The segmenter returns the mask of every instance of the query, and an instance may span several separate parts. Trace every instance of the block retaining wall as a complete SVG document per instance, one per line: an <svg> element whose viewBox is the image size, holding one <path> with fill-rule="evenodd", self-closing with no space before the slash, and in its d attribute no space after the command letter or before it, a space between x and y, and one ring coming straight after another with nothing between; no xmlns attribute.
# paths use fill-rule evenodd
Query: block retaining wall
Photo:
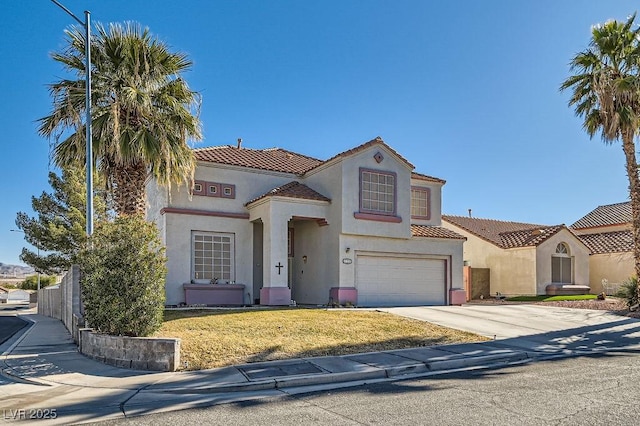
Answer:
<svg viewBox="0 0 640 426"><path fill-rule="evenodd" d="M90 329L79 329L79 349L81 353L91 358L107 364L122 368L157 371L176 371L180 365L180 339L115 336L97 333Z"/></svg>

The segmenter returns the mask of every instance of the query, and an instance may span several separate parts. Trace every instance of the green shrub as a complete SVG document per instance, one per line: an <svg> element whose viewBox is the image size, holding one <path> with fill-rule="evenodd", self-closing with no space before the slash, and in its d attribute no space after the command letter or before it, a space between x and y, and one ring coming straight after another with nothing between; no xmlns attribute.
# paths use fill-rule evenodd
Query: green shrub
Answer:
<svg viewBox="0 0 640 426"><path fill-rule="evenodd" d="M89 326L100 332L115 335L138 336L148 336L158 329L162 322L165 297L164 286L166 275L166 260L163 247L159 239L157 229L154 224L146 222L140 215L118 217L114 222L106 222L99 225L90 239L90 247L81 251L79 258L82 272L81 283L85 314Z"/></svg>
<svg viewBox="0 0 640 426"><path fill-rule="evenodd" d="M616 296L626 299L628 307L630 307L638 304L639 300L638 295L638 281L637 277L631 277L623 282L620 288L616 294Z"/></svg>

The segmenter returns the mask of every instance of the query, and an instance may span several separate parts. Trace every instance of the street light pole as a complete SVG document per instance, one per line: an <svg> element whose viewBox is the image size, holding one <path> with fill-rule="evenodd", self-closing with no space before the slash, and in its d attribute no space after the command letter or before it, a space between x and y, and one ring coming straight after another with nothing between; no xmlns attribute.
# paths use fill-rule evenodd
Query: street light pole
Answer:
<svg viewBox="0 0 640 426"><path fill-rule="evenodd" d="M85 23L79 19L68 9L56 0L50 0L67 13L85 29L85 50L86 98L85 102L86 116L86 193L86 233L88 237L92 235L93 231L93 166L91 118L91 51L90 47L91 33L90 11L85 11Z"/></svg>

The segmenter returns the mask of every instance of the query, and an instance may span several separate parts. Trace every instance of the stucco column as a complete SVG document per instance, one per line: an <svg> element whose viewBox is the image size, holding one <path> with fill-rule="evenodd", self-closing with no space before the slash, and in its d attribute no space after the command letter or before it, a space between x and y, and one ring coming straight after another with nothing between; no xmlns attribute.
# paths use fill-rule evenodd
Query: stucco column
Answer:
<svg viewBox="0 0 640 426"><path fill-rule="evenodd" d="M263 217L263 287L260 292L260 304L265 305L289 305L291 298L291 291L288 285L288 249L287 238L289 214L283 208L279 208L275 203L271 203L268 217Z"/></svg>

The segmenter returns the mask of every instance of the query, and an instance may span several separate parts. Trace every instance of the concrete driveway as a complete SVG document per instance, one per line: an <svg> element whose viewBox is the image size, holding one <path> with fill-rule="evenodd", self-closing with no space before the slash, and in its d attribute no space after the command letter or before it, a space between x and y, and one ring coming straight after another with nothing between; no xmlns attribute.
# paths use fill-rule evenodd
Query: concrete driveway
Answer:
<svg viewBox="0 0 640 426"><path fill-rule="evenodd" d="M575 309L527 304L499 304L473 304L458 306L404 307L386 308L379 308L378 310L406 317L425 321L447 327L471 332L494 339L508 339L566 331L568 335L572 331L585 330L586 326L591 329L607 330L619 327L633 327L640 324L634 320L600 310Z"/></svg>

